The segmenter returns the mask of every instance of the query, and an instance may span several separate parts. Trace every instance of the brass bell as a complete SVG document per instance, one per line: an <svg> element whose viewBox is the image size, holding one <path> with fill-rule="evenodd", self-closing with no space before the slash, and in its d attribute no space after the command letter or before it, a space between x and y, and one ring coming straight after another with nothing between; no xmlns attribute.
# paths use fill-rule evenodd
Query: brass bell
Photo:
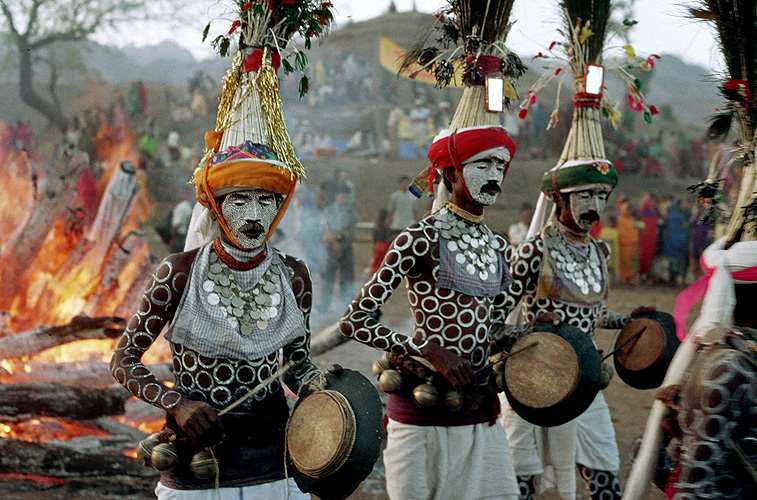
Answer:
<svg viewBox="0 0 757 500"><path fill-rule="evenodd" d="M372 374L377 377L380 376L383 371L387 370L392 369L391 363L386 358L382 358L375 361L372 366Z"/></svg>
<svg viewBox="0 0 757 500"><path fill-rule="evenodd" d="M398 392L402 387L402 377L399 371L391 369L387 370L384 370L379 377L379 384L381 388L384 392L389 393Z"/></svg>
<svg viewBox="0 0 757 500"><path fill-rule="evenodd" d="M175 445L171 443L159 443L154 446L150 456L150 461L153 467L159 471L169 471L176 467L179 461L178 451Z"/></svg>
<svg viewBox="0 0 757 500"><path fill-rule="evenodd" d="M603 362L602 361L601 372L600 389L605 389L609 384L614 374L614 369L611 363Z"/></svg>
<svg viewBox="0 0 757 500"><path fill-rule="evenodd" d="M463 404L463 396L459 393L455 391L447 391L444 396L444 405L449 411L454 412L458 411L462 408Z"/></svg>
<svg viewBox="0 0 757 500"><path fill-rule="evenodd" d="M203 450L193 456L190 463L190 470L195 477L200 480L206 480L215 476L218 471L217 461L209 451Z"/></svg>
<svg viewBox="0 0 757 500"><path fill-rule="evenodd" d="M154 433L146 438L139 442L136 450L137 458L143 462L146 466L151 466L151 462L150 460L153 449L158 443L158 433Z"/></svg>
<svg viewBox="0 0 757 500"><path fill-rule="evenodd" d="M438 392L431 383L426 383L418 386L413 390L414 401L421 407L427 408L435 406L438 401Z"/></svg>

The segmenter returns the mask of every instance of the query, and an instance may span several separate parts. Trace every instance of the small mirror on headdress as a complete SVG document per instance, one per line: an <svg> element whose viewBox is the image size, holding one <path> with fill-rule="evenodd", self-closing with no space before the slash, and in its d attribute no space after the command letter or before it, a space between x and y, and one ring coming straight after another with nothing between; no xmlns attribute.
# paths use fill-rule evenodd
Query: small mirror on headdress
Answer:
<svg viewBox="0 0 757 500"><path fill-rule="evenodd" d="M585 93L594 96L601 96L602 94L604 70L604 67L599 65L593 65L587 64L585 74Z"/></svg>
<svg viewBox="0 0 757 500"><path fill-rule="evenodd" d="M485 81L486 91L486 101L487 111L492 112L504 112L504 80L500 77L491 77L487 76Z"/></svg>

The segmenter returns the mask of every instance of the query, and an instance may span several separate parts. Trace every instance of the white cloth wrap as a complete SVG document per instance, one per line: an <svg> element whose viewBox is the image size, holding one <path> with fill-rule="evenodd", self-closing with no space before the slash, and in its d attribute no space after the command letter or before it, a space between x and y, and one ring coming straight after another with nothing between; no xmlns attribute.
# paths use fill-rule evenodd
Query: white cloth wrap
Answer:
<svg viewBox="0 0 757 500"><path fill-rule="evenodd" d="M390 419L387 426L388 441L384 456L387 489L390 500L518 500L519 491L508 452L507 440L501 426L485 423L453 427L419 426L400 423Z"/></svg>
<svg viewBox="0 0 757 500"><path fill-rule="evenodd" d="M571 500L576 498L576 463L592 469L617 472L619 468L619 456L609 409L601 391L586 411L574 420L559 426L547 428L538 427L526 421L515 413L510 406L504 394L500 394L502 409L501 422L506 431L514 470L517 476L542 475L541 490L553 487L557 488L561 498Z"/></svg>
<svg viewBox="0 0 757 500"><path fill-rule="evenodd" d="M197 202L194 207L188 228L184 251L188 251L202 246L214 240L220 233L218 222L211 219L210 214L210 210Z"/></svg>
<svg viewBox="0 0 757 500"><path fill-rule="evenodd" d="M243 487L220 488L217 492L214 488L201 490L177 490L169 488L158 482L155 492L158 500L311 500L311 495L300 492L292 477L288 481L283 479L263 484Z"/></svg>
<svg viewBox="0 0 757 500"><path fill-rule="evenodd" d="M724 250L725 238L720 238L704 250L702 257L706 266L714 269L703 300L699 316L692 327L690 337L704 345L723 343L726 335L732 323L732 317L736 302L734 284L739 283L751 283L751 281L742 281L734 280L731 273L740 271L757 266L757 241L749 242L738 242L732 245L728 250Z"/></svg>

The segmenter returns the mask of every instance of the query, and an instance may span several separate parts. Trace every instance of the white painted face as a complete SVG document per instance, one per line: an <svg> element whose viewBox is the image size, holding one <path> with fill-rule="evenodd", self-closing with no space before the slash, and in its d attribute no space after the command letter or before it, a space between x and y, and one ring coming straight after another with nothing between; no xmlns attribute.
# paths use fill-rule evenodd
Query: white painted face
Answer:
<svg viewBox="0 0 757 500"><path fill-rule="evenodd" d="M588 232L594 223L599 220L601 214L606 206L607 200L612 189L609 185L605 185L599 184L589 189L577 191L569 193L569 203L571 215L577 226L583 230Z"/></svg>
<svg viewBox="0 0 757 500"><path fill-rule="evenodd" d="M228 226L232 236L243 249L254 249L261 246L278 211L278 205L275 198L275 194L271 191L255 188L233 192L225 197L221 205L221 212Z"/></svg>
<svg viewBox="0 0 757 500"><path fill-rule="evenodd" d="M462 172L464 181L469 193L473 200L485 206L491 206L496 200L501 191L501 185L503 181L506 163L509 161L509 152L503 148L500 150L496 150L490 155L486 157L474 160L464 164Z"/></svg>

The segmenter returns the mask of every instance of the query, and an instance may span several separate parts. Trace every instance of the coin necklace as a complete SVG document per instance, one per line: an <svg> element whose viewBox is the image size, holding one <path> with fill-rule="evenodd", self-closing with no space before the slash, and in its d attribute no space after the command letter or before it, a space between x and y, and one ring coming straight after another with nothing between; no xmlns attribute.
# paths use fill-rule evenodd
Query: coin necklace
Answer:
<svg viewBox="0 0 757 500"><path fill-rule="evenodd" d="M584 295L591 292L599 294L602 290L602 267L598 252L594 244L588 242L589 248L589 252L585 259L580 259L568 247L565 237L557 232L547 239L547 245L555 259L555 264L557 268L568 280L576 285Z"/></svg>
<svg viewBox="0 0 757 500"><path fill-rule="evenodd" d="M440 244L446 245L447 250L453 255L456 262L471 276L477 275L481 280L486 281L490 275L497 272L497 256L496 251L500 250L500 244L486 224L469 222L456 213L457 211L450 210L451 204L447 205L438 211L434 224L440 233Z"/></svg>
<svg viewBox="0 0 757 500"><path fill-rule="evenodd" d="M255 327L261 330L267 329L269 320L278 315L278 309L282 300L281 272L276 264L272 263L255 286L248 292L241 289L230 269L223 264L216 252L210 252L208 275L202 286L207 295L206 300L211 306L218 306L231 325L244 336L251 335Z"/></svg>

